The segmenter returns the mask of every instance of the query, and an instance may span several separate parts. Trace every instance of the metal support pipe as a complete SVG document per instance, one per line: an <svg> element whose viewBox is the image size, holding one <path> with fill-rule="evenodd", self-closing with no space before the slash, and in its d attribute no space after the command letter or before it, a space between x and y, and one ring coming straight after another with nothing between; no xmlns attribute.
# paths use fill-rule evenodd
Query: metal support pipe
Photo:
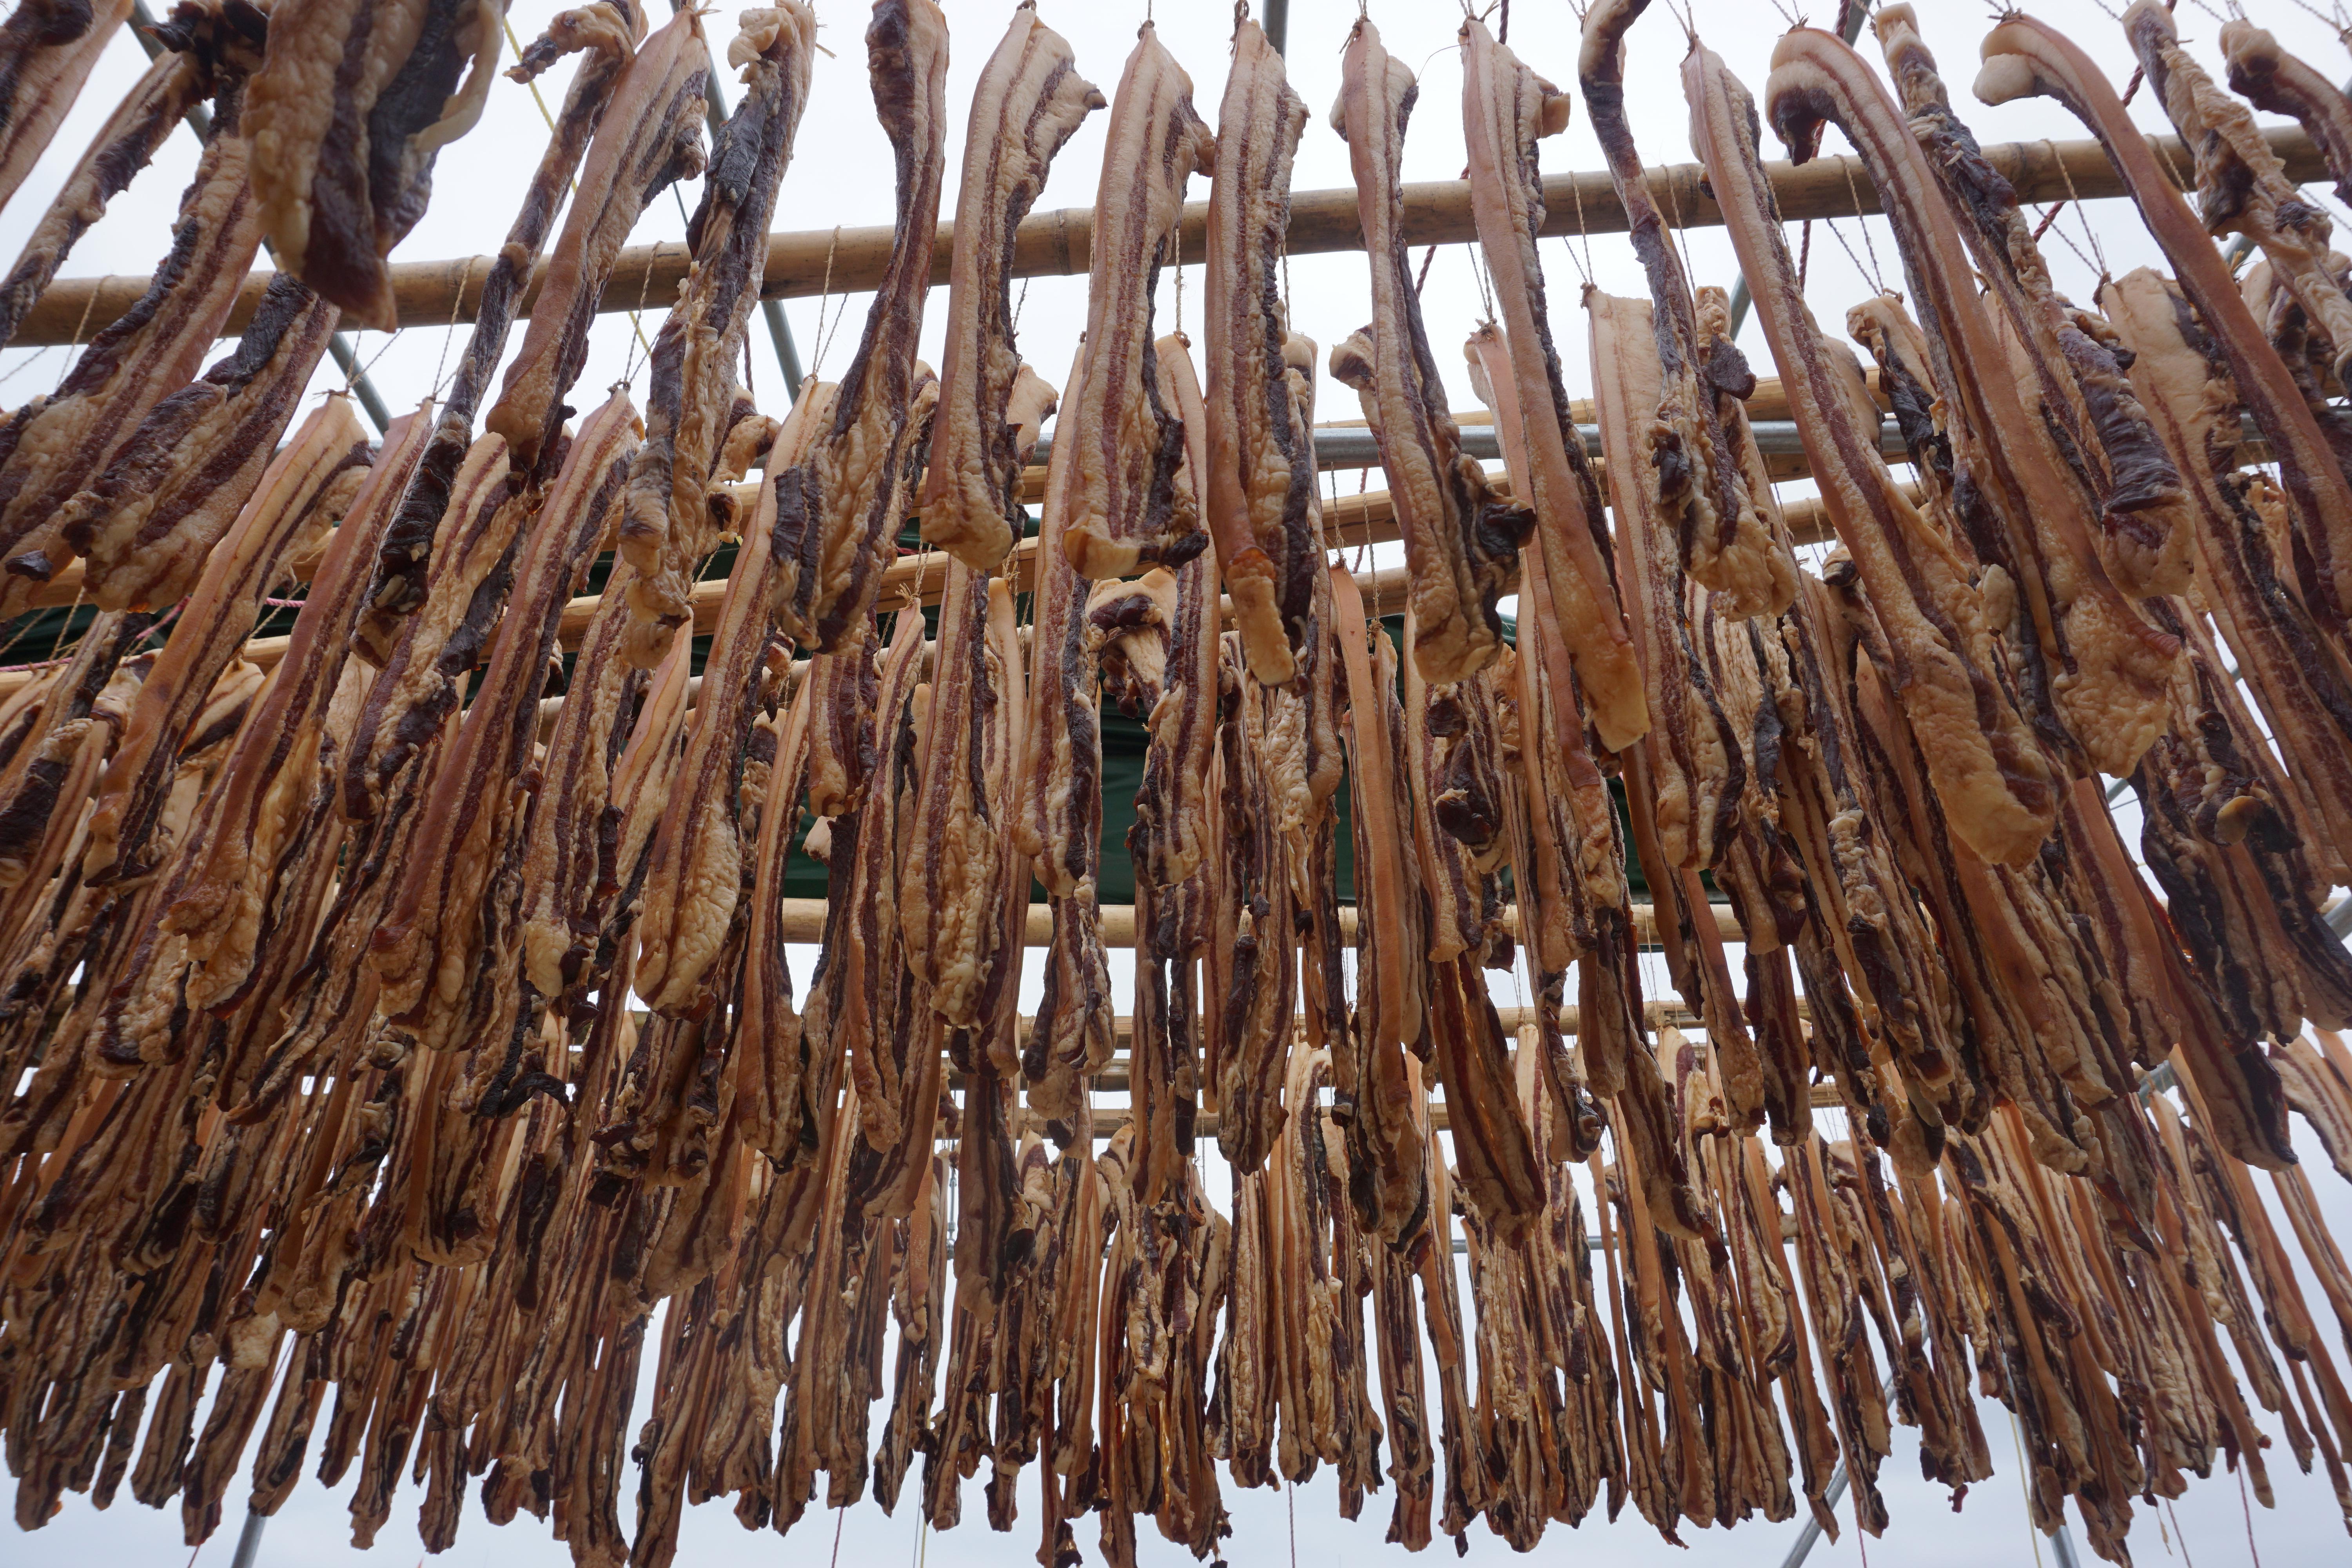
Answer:
<svg viewBox="0 0 2352 1568"><path fill-rule="evenodd" d="M761 311L784 380L789 400L798 402L803 377L800 359L780 301L770 298L761 300ZM730 114L719 79L719 65L714 54L705 79L707 119L714 147Z"/></svg>
<svg viewBox="0 0 2352 1568"><path fill-rule="evenodd" d="M232 1560L231 1568L253 1568L268 1517L248 1507Z"/></svg>
<svg viewBox="0 0 2352 1568"><path fill-rule="evenodd" d="M370 379L360 369L356 353L348 336L340 331L331 336L330 351L358 401L381 435L387 431L390 418L387 408ZM133 0L133 35L152 62L164 51L151 34L158 23L145 0ZM208 110L200 101L188 108L184 118L202 142L210 137L212 121Z"/></svg>
<svg viewBox="0 0 2352 1568"><path fill-rule="evenodd" d="M1269 41L1278 54L1286 54L1286 30L1288 0L1265 0L1264 28Z"/></svg>

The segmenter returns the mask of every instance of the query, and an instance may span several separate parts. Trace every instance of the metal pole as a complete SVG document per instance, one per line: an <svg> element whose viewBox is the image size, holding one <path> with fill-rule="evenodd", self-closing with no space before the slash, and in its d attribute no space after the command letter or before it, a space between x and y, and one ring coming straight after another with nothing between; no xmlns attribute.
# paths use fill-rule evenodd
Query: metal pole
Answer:
<svg viewBox="0 0 2352 1568"><path fill-rule="evenodd" d="M2078 1568L2078 1562L2072 1539L2070 1528L2063 1520L2050 1533L2059 1568Z"/></svg>
<svg viewBox="0 0 2352 1568"><path fill-rule="evenodd" d="M267 1518L248 1506L232 1560L231 1568L254 1568L255 1562Z"/></svg>
<svg viewBox="0 0 2352 1568"><path fill-rule="evenodd" d="M359 368L359 361L350 339L339 330L331 337L330 351L339 368L343 371L353 393L381 436L387 430L390 418L386 406L369 378ZM152 62L164 51L150 33L158 24L146 0L133 0L133 35ZM200 101L185 111L184 119L202 142L210 137L212 121L208 111Z"/></svg>
<svg viewBox="0 0 2352 1568"><path fill-rule="evenodd" d="M1286 29L1288 0L1265 0L1264 28L1269 41L1278 54L1286 54Z"/></svg>
<svg viewBox="0 0 2352 1568"><path fill-rule="evenodd" d="M1818 1517L1809 1514L1797 1540L1783 1561L1782 1568L1800 1568L1823 1533L1823 1528ZM1839 1459L1823 1497L1825 1505L1833 1511L1848 1489L1848 1476L1843 1459Z"/></svg>
<svg viewBox="0 0 2352 1568"><path fill-rule="evenodd" d="M779 300L765 299L761 301L761 310L791 401L798 401L803 378L800 359ZM714 55L705 79L707 121L715 144L730 114L719 79L719 64Z"/></svg>

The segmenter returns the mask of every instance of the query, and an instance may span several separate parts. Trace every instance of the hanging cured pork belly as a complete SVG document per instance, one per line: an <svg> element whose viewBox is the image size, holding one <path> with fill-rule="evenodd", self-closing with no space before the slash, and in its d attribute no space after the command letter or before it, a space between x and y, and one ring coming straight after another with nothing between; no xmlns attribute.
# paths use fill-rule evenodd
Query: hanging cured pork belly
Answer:
<svg viewBox="0 0 2352 1568"><path fill-rule="evenodd" d="M12 196L45 151L117 29L131 13L131 0L33 0L17 7L0 26L0 205ZM258 10L247 5L253 24L261 20Z"/></svg>
<svg viewBox="0 0 2352 1568"><path fill-rule="evenodd" d="M1906 121L1859 54L1832 35L1800 28L1780 38L1764 96L1765 117L1801 163L1817 149L1822 125L1836 122L1854 144L1881 191L1921 323L1962 493L1980 499L1996 527L1970 526L1970 542L1986 567L1998 566L2016 586L2021 635L2046 672L2048 700L2069 743L2072 769L2124 775L2162 727L2162 695L2178 643L2147 625L2109 579L2092 540L2096 529L2039 418L2027 410L1982 306L1954 223Z"/></svg>
<svg viewBox="0 0 2352 1568"><path fill-rule="evenodd" d="M75 549L65 535L68 501L100 479L161 402L187 387L225 322L262 236L250 188L251 147L239 130L248 73L257 61L260 15L240 12L219 35L213 127L173 226L172 250L141 299L121 317L97 332L53 395L28 402L0 426L0 556L6 569L0 585L0 616L22 613L36 588L54 579Z"/></svg>
<svg viewBox="0 0 2352 1568"><path fill-rule="evenodd" d="M2330 270L2332 223L2319 207L2301 197L2246 106L2230 98L2180 46L2170 11L2151 0L2137 0L2124 14L2123 27L2148 82L2192 154L2200 220L2216 237L2235 233L2255 242L2270 263L2273 284L2284 287L2334 350L2330 368L2339 376L2352 363L2352 302Z"/></svg>
<svg viewBox="0 0 2352 1568"><path fill-rule="evenodd" d="M777 613L785 633L818 653L832 652L868 617L914 493L913 476L924 448L920 390L932 375L916 358L945 164L944 82L949 51L945 18L929 0L885 0L867 34L877 105L895 144L898 174L894 233L888 269L868 314L856 358L834 405L832 422L805 461L780 475L774 555L778 563Z"/></svg>
<svg viewBox="0 0 2352 1568"><path fill-rule="evenodd" d="M926 543L951 553L974 571L994 571L1013 548L1018 529L1013 487L1020 463L1014 448L1021 424L1012 410L1023 367L1014 341L1010 263L1017 230L1043 188L1053 160L1088 113L1105 104L1098 89L1076 73L1069 45L1041 22L1032 3L1017 6L1006 34L981 72L968 124L950 270L946 344L940 364L941 403L918 508Z"/></svg>
<svg viewBox="0 0 2352 1568"><path fill-rule="evenodd" d="M211 94L208 47L219 13L191 5L174 13L174 22L155 29L152 36L163 49L104 123L30 236L17 262L0 284L0 344L5 344L45 290L81 235L103 215L110 200L129 186L192 107Z"/></svg>
<svg viewBox="0 0 2352 1568"><path fill-rule="evenodd" d="M2218 40L2224 58L2230 88L2263 111L2292 117L2301 124L2325 160L2339 200L2352 199L2352 97L2312 65L2282 48L2274 36L2242 16L2231 16L2222 22Z"/></svg>
<svg viewBox="0 0 2352 1568"><path fill-rule="evenodd" d="M688 229L694 261L650 353L646 435L633 459L617 549L635 573L627 589L639 620L628 653L633 663L650 668L667 649L668 633L689 618L688 584L722 529L709 500L709 477L735 416L736 379L749 313L761 285L767 248L767 224L807 100L816 21L805 5L792 0L780 7L745 12L745 29L730 44L729 59L744 70L745 94L712 147L702 199ZM914 83L944 66L944 37L937 38L938 66L919 56L910 60L890 25L909 26L904 7L881 7L868 40L876 60L877 96L910 85L895 73L911 73ZM914 0L913 26L936 13ZM922 102L903 108L922 124ZM853 396L846 384L835 410Z"/></svg>
<svg viewBox="0 0 2352 1568"><path fill-rule="evenodd" d="M1377 26L1360 17L1343 58L1342 88L1330 121L1348 142L1371 275L1372 321L1331 351L1331 374L1360 395L1391 486L1412 584L1410 601L1422 634L1414 656L1425 679L1439 683L1465 679L1487 664L1502 643L1497 600L1517 589L1517 551L1536 519L1493 492L1479 464L1465 455L1425 335L1402 232L1402 151L1406 125L1418 90L1412 73L1383 48ZM1613 605L1590 595L1576 606L1588 613L1567 624L1599 626L1619 647L1624 685L1602 681L1612 699L1641 700L1629 646L1611 628ZM1576 580L1590 590L1600 570L1585 559ZM1640 732L1640 723L1629 720L1616 744Z"/></svg>
<svg viewBox="0 0 2352 1568"><path fill-rule="evenodd" d="M1082 367L1066 390L1058 442L1076 443L1084 454L1074 479L1074 510L1063 546L1083 579L1117 578L1154 563L1173 568L1208 546L1196 496L1179 491L1177 473L1185 458L1185 430L1157 365L1152 301L1161 267L1176 261L1183 198L1191 175L1214 173L1215 138L1192 107L1191 80L1146 22L1113 98L1098 195Z"/></svg>
<svg viewBox="0 0 2352 1568"><path fill-rule="evenodd" d="M1840 477L1822 492L1824 507L1854 559L1895 662L1895 677L1916 724L1927 725L1928 763L1956 832L1995 861L2021 861L2033 854L2055 818L2055 795L2048 763L1995 678L1990 616L1953 546L1934 531L1890 477L1878 455L1875 432L1857 417L1801 293L1756 145L1754 101L1713 52L1696 45L1682 68L1695 135L1776 360L1813 471Z"/></svg>
<svg viewBox="0 0 2352 1568"><path fill-rule="evenodd" d="M251 85L246 128L254 146L254 194L278 263L365 327L388 333L399 323L386 258L425 212L437 152L474 128L494 79L506 8L501 0L283 0L271 8L268 52Z"/></svg>
<svg viewBox="0 0 2352 1568"><path fill-rule="evenodd" d="M1280 54L1255 23L1244 19L1235 31L1234 56L1220 112L1206 267L1207 462L1199 481L1200 498L1252 674L1270 686L1288 682L1321 575L1320 540L1312 525L1317 480L1312 433L1289 397L1286 352L1290 340L1279 275L1288 226L1292 165L1308 111L1286 81Z"/></svg>
<svg viewBox="0 0 2352 1568"><path fill-rule="evenodd" d="M667 186L704 173L701 125L709 55L697 10L689 6L646 37L621 77L580 168L579 178L532 307L522 343L501 378L499 399L482 417L482 430L504 437L519 463L535 467L556 442L566 413L562 401L585 363L589 331L630 232L646 205ZM425 547L439 519L421 506L413 523Z"/></svg>
<svg viewBox="0 0 2352 1568"><path fill-rule="evenodd" d="M1794 592L1794 564L1785 546L1774 539L1723 428L1728 405L1745 398L1744 362L1728 342L1702 340L1690 282L1650 191L1624 110L1624 37L1647 8L1648 0L1609 0L1585 14L1578 78L1650 289L1661 394L1647 446L1664 511L1675 529L1680 569L1717 595L1727 616L1776 615L1786 608ZM1479 68L1479 75L1505 75L1509 56L1474 21L1464 31L1473 59L1488 51L1500 58ZM1505 315L1514 335L1523 329L1513 314L1517 300L1505 293ZM1549 444L1544 432L1536 430L1531 456ZM1532 262L1532 230L1525 247Z"/></svg>
<svg viewBox="0 0 2352 1568"><path fill-rule="evenodd" d="M531 81L568 53L585 52L504 243L489 263L475 303L474 325L452 377L428 449L381 550L366 631L379 664L396 633L398 620L422 602L432 540L448 500L449 484L473 439L475 415L500 358L538 258L583 157L612 104L621 100L625 116L640 110L643 99L624 89L644 27L643 15L630 0L598 0L560 14L507 76ZM612 169L591 169L588 187L573 200L576 210L593 210L610 195ZM563 317L562 288L543 289L535 310L555 321ZM509 430L509 447L530 452L538 449ZM655 73L660 56L651 54L639 83ZM573 259L572 245L561 248L556 265Z"/></svg>
<svg viewBox="0 0 2352 1568"><path fill-rule="evenodd" d="M1987 35L1975 89L1979 100L1996 104L2032 95L2053 96L2081 119L2105 149L2145 221L2168 258L2179 286L2223 354L2249 416L2277 462L2286 528L2297 561L2296 582L2311 608L2333 628L2352 625L2352 485L2331 451L2315 416L2240 294L2206 228L2191 211L2142 134L2132 127L2111 84L2077 46L2038 19L2013 15Z"/></svg>
<svg viewBox="0 0 2352 1568"><path fill-rule="evenodd" d="M1911 6L1897 4L1882 9L1872 20L1910 129L1948 200L1979 269L2002 307L2013 355L2021 355L2033 368L2034 397L2103 509L2104 556L2117 584L2132 595L2178 592L2188 584L2190 533L2180 479L2139 404L2112 348L2056 290L2014 188L1985 159L1975 137L1954 112L1934 59L1920 40Z"/></svg>

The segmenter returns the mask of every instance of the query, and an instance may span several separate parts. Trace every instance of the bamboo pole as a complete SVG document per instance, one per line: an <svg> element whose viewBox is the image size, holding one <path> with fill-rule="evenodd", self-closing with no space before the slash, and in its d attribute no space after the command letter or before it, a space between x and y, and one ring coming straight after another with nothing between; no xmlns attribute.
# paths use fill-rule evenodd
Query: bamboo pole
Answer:
<svg viewBox="0 0 2352 1568"><path fill-rule="evenodd" d="M781 939L789 942L814 943L821 939L827 908L825 899L782 899ZM1106 905L1099 907L1100 939L1107 948L1133 948L1136 944L1136 921L1133 905ZM1024 936L1024 947L1043 948L1050 944L1052 931L1051 905L1039 902L1028 905ZM1654 905L1638 901L1630 906L1635 939L1643 945L1654 945L1658 940ZM1725 942L1742 942L1746 938L1727 904L1709 904L1719 932ZM1357 912L1352 903L1339 908L1339 925L1343 941L1354 940ZM1517 931L1517 906L1507 906L1502 916L1507 927Z"/></svg>
<svg viewBox="0 0 2352 1568"><path fill-rule="evenodd" d="M879 285L895 235L887 225L772 234L761 287L766 300L870 291ZM2126 194L2100 143L2085 141L2008 142L1985 149L1985 158L2011 183L2021 203L2101 199ZM399 325L436 327L470 321L489 265L484 257L398 263L390 268ZM1881 211L1870 176L1857 158L1822 156L1801 167L1780 160L1765 166L1785 219L1825 218ZM70 342L81 323L112 321L146 290L146 276L65 279L53 283L16 331L13 347ZM1082 275L1090 262L1091 208L1068 208L1031 216L1017 231L1012 276ZM1623 233L1626 218L1606 172L1580 172L1545 179L1546 235ZM1353 188L1294 192L1286 249L1294 256L1361 249ZM669 242L625 249L598 309L616 312L672 297L690 258L684 244ZM1466 181L1412 183L1403 186L1403 238L1412 246L1468 242L1475 238ZM1651 194L1668 220L1685 227L1719 226L1723 220L1697 163L1663 165L1650 174ZM2294 183L2312 181L2326 172L2317 149L2299 128L2264 132ZM1206 202L1185 206L1181 254L1205 255ZM224 331L241 332L268 282L268 273L249 277ZM950 221L938 226L931 281L946 282L953 233ZM2192 162L2176 136L2149 138L2168 167L2189 168Z"/></svg>

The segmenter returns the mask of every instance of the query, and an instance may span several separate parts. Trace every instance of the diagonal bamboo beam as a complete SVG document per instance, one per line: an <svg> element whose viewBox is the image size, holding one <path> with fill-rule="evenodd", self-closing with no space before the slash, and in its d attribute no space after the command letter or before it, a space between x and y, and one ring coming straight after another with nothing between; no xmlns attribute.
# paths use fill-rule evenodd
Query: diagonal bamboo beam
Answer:
<svg viewBox="0 0 2352 1568"><path fill-rule="evenodd" d="M826 293L865 292L877 287L895 237L887 225L772 235L761 293L770 300ZM1985 149L1985 156L2027 203L2121 196L2123 184L2096 141L2087 141L2010 142ZM1784 217L1795 220L1879 212L1874 188L1858 158L1822 156L1802 166L1773 162L1766 169ZM438 327L470 321L488 262L478 257L395 264L391 274L400 324ZM18 347L66 342L82 321L111 321L141 296L149 281L144 276L60 279L37 302L12 342ZM1069 208L1031 216L1018 229L1012 276L1081 275L1089 268L1092 208ZM1548 235L1623 233L1626 218L1605 171L1554 174L1544 181ZM1286 244L1293 256L1358 250L1363 246L1352 187L1295 192ZM1475 238L1466 181L1407 184L1403 190L1405 240L1414 246L1468 242ZM643 298L667 299L685 274L689 255L683 244L667 243L625 250L599 309L613 311L635 309ZM1659 166L1649 179L1659 209L1683 227L1716 226L1723 220L1697 163ZM2326 172L2317 149L2299 128L2265 132L2293 182L2314 180ZM1206 202L1184 207L1182 254L1205 255ZM240 331L267 283L268 273L249 277L225 331ZM952 221L940 224L934 246L933 283L946 282L952 241ZM2177 137L2155 137L2150 142L2178 168L2192 163Z"/></svg>

